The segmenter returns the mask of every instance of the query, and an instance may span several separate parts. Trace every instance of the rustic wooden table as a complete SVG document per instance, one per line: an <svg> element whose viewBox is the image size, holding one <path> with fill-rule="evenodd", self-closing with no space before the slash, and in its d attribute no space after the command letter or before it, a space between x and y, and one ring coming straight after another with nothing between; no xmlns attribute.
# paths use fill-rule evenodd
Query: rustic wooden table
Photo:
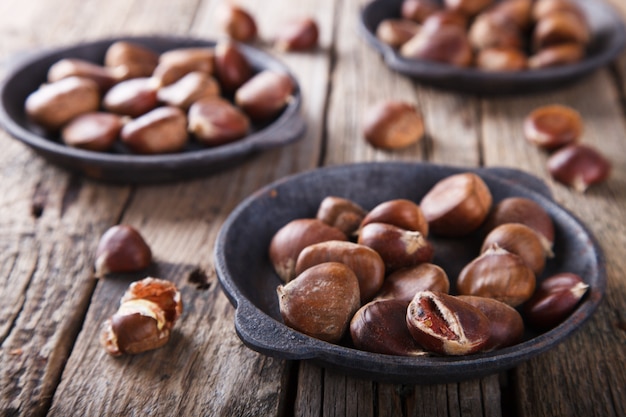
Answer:
<svg viewBox="0 0 626 417"><path fill-rule="evenodd" d="M284 61L299 78L304 98L303 114L309 126L304 138L296 143L258 155L242 164L210 177L162 185L128 186L106 184L72 174L45 161L28 148L0 130L0 409L3 416L25 415L295 416L626 416L626 199L625 54L605 69L566 89L526 97L484 98L435 90L390 71L357 32L357 13L366 0L240 1L257 17L263 47ZM427 161L465 166L507 166L530 172L545 180L557 201L585 222L601 243L607 261L608 281L606 295L595 315L566 342L506 373L463 382L438 385L398 385L359 379L306 362L290 362L260 355L244 346L233 330L233 308L222 292L213 269L213 248L220 226L240 201L259 188L286 175L325 166L359 161ZM26 51L119 35L172 34L216 39L220 34L215 15L219 0L111 0L103 3L89 0L1 0L0 5L0 73L5 73L12 58ZM111 358L97 341L101 323L114 312L129 280L94 279L92 268L96 243L107 227L124 222L138 227L154 250L157 276L175 281L181 289L186 309L168 346L134 357ZM532 108L549 103L563 103L578 109L585 119L584 141L601 149L615 165L610 180L581 195L551 180L545 169L546 155L522 139L521 122ZM395 152L376 151L365 143L360 132L361 117L369 105L386 97L414 101L424 114L427 135L420 144ZM285 18L307 14L316 17L321 29L320 47L312 53L282 53L272 50L270 40ZM618 10L626 14L626 2L613 0Z"/></svg>

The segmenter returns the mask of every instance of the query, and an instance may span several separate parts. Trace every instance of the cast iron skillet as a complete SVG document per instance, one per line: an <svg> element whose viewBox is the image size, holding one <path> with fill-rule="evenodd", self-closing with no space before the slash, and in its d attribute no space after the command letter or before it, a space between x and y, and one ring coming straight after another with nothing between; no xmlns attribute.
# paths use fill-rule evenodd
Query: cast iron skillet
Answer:
<svg viewBox="0 0 626 417"><path fill-rule="evenodd" d="M51 162L94 178L114 182L133 183L159 182L207 175L236 165L255 152L287 144L302 137L305 130L305 123L300 113L302 97L297 81L286 66L273 57L255 48L242 44L238 45L256 71L271 69L286 72L292 77L296 86L293 99L277 119L266 125L257 125L253 127L250 135L238 141L212 148L203 147L191 141L183 152L158 155L133 155L120 145L110 152L94 152L65 146L56 135L47 134L28 120L24 111L24 103L27 96L45 81L48 68L55 62L63 58L80 58L101 64L107 48L115 41L126 40L140 44L159 52L177 48L215 45L214 41L166 36L145 37L124 37L101 40L35 53L15 63L0 87L0 122L10 134L30 147Z"/></svg>
<svg viewBox="0 0 626 417"><path fill-rule="evenodd" d="M381 53L384 61L392 69L431 86L449 90L482 95L496 95L534 93L563 87L583 78L612 61L623 50L626 40L626 30L616 11L601 0L572 0L580 5L588 20L592 33L592 40L589 46L584 60L574 64L558 67L527 71L490 73L473 68L461 68L434 62L405 59L396 50L378 40L375 34L378 24L385 18L399 18L402 0L374 0L362 9L359 23L360 31L371 46Z"/></svg>
<svg viewBox="0 0 626 417"><path fill-rule="evenodd" d="M585 226L571 214L553 201L545 184L536 178L517 170L505 169L468 169L424 163L387 162L355 164L318 169L280 180L261 189L246 199L232 212L219 233L214 254L217 274L224 291L235 308L235 328L242 341L253 350L282 359L312 360L322 365L342 370L350 375L391 382L429 384L464 380L502 371L552 348L577 329L591 316L603 296L606 280L604 260L600 248ZM331 195L349 198L369 210L382 201L398 198L407 198L417 202L441 178L464 171L474 171L486 181L496 202L508 196L521 196L533 199L546 209L554 220L556 232L555 257L549 261L540 279L564 271L578 273L591 288L573 314L556 328L541 334L528 329L522 342L514 346L486 353L457 357L403 357L365 352L352 348L348 339L340 344L327 343L305 335L284 325L278 309L276 287L282 283L273 270L267 255L270 240L277 230L292 219L315 216L319 204L324 197ZM482 239L481 232L465 239L431 239L435 248L435 262L447 271L453 290L458 273L464 265L476 256Z"/></svg>

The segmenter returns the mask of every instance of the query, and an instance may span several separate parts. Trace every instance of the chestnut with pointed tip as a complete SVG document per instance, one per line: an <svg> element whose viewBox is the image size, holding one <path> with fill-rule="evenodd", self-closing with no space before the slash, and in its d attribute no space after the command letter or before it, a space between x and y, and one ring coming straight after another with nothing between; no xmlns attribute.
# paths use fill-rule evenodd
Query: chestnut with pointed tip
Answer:
<svg viewBox="0 0 626 417"><path fill-rule="evenodd" d="M214 49L209 47L190 47L186 48L180 48L167 51L163 53L159 56L159 62L152 75L152 77L156 82L159 87L166 86L172 84L191 72L202 72L211 75L214 71Z"/></svg>
<svg viewBox="0 0 626 417"><path fill-rule="evenodd" d="M385 100L370 106L366 113L362 123L363 134L368 143L377 148L390 150L404 148L420 141L424 134L424 125L422 115L414 105L410 103L398 100Z"/></svg>
<svg viewBox="0 0 626 417"><path fill-rule="evenodd" d="M188 129L200 143L210 146L214 146L232 142L240 139L246 136L249 131L250 125L249 119L243 112L226 100L219 97L205 97L194 102L189 109L188 114Z"/></svg>
<svg viewBox="0 0 626 417"><path fill-rule="evenodd" d="M536 231L525 225L518 223L509 223L498 226L489 232L485 238L480 252L484 252L494 244L504 249L521 257L529 268L538 276L542 273L546 262L546 253L544 245L539 235Z"/></svg>
<svg viewBox="0 0 626 417"><path fill-rule="evenodd" d="M247 58L235 43L229 40L220 40L215 47L215 72L216 76L219 81L222 88L225 92L231 93L235 91L253 76L253 69Z"/></svg>
<svg viewBox="0 0 626 417"><path fill-rule="evenodd" d="M474 16L492 4L495 0L444 0L445 6L449 9L463 14L467 16Z"/></svg>
<svg viewBox="0 0 626 417"><path fill-rule="evenodd" d="M119 115L103 112L90 112L78 116L65 125L61 132L61 138L66 145L78 148L96 151L106 151L110 149L118 138L120 132L123 126L123 119Z"/></svg>
<svg viewBox="0 0 626 417"><path fill-rule="evenodd" d="M91 79L98 84L101 93L105 92L117 82L114 71L110 68L102 66L86 60L75 58L65 58L56 62L49 68L47 76L48 82L54 82L72 76L82 77Z"/></svg>
<svg viewBox="0 0 626 417"><path fill-rule="evenodd" d="M217 81L210 75L205 72L195 71L189 73L170 85L159 88L157 93L157 97L160 102L186 110L195 102L203 98L210 97L220 97L220 87Z"/></svg>
<svg viewBox="0 0 626 417"><path fill-rule="evenodd" d="M603 182L609 178L612 167L610 161L597 150L587 145L578 144L574 144L562 148L550 156L547 162L547 167L551 176L558 181L573 188L580 193L584 193L591 185Z"/></svg>
<svg viewBox="0 0 626 417"><path fill-rule="evenodd" d="M233 39L240 42L252 42L257 36L258 29L254 18L247 10L231 2L224 2L219 8L217 12L217 19L219 25L225 33Z"/></svg>
<svg viewBox="0 0 626 417"><path fill-rule="evenodd" d="M440 266L430 263L423 263L418 265L398 270L390 274L386 277L382 287L374 299L394 299L402 301L408 304L418 291L433 291L437 292L448 293L450 289L450 283L447 274Z"/></svg>
<svg viewBox="0 0 626 417"><path fill-rule="evenodd" d="M316 21L312 17L304 16L306 17L295 18L284 23L278 30L275 41L276 48L282 51L305 51L313 49L318 46L319 29Z"/></svg>
<svg viewBox="0 0 626 417"><path fill-rule="evenodd" d="M435 29L427 29L429 18L420 31L400 48L400 53L404 58L431 61L449 64L461 67L467 67L471 65L473 60L473 51L467 34L464 28L454 25L442 25Z"/></svg>
<svg viewBox="0 0 626 417"><path fill-rule="evenodd" d="M181 151L188 142L187 123L187 118L184 112L180 108L169 106L163 106L150 111L124 125L121 132L121 139L124 144L130 148L132 152L143 154L155 154Z"/></svg>
<svg viewBox="0 0 626 417"><path fill-rule="evenodd" d="M294 92L294 83L290 76L285 73L272 70L264 70L251 78L238 88L235 94L235 103L252 119L256 121L264 121L277 116L290 101Z"/></svg>
<svg viewBox="0 0 626 417"><path fill-rule="evenodd" d="M386 44L394 48L398 48L400 47L414 36L415 36L420 29L420 25L413 21L405 19L398 19L388 18L381 21L376 30L376 34L377 38Z"/></svg>
<svg viewBox="0 0 626 417"><path fill-rule="evenodd" d="M134 227L124 224L112 226L104 233L100 239L96 250L95 273L97 277L101 277L109 273L134 272L142 270L148 267L152 261L152 253L150 248L140 233Z"/></svg>
<svg viewBox="0 0 626 417"><path fill-rule="evenodd" d="M428 237L428 223L425 218L419 205L412 201L407 199L393 199L381 203L374 207L362 220L361 227L373 222L386 223L408 230L420 232L424 237Z"/></svg>
<svg viewBox="0 0 626 417"><path fill-rule="evenodd" d="M110 112L135 118L145 114L157 107L158 103L157 94L158 86L153 79L144 77L145 78L135 78L122 81L113 86L104 96L102 102L104 109Z"/></svg>
<svg viewBox="0 0 626 417"><path fill-rule="evenodd" d="M349 199L335 196L327 196L321 202L317 212L316 217L326 223L341 230L348 237L353 235L358 229L363 219L367 213L360 205Z"/></svg>
<svg viewBox="0 0 626 417"><path fill-rule="evenodd" d="M405 356L422 356L428 353L418 344L409 331L406 322L407 303L397 300L388 299L373 301L361 307L354 315L350 323L350 332L352 341L358 349L370 352L385 354Z"/></svg>
<svg viewBox="0 0 626 417"><path fill-rule="evenodd" d="M106 51L104 61L105 66L112 69L118 81L134 78L148 77L151 76L158 63L159 55L154 51L148 48L133 42L123 41L116 41L109 46Z"/></svg>
<svg viewBox="0 0 626 417"><path fill-rule="evenodd" d="M568 11L558 11L550 14L538 20L533 30L532 36L533 48L537 51L550 46L567 43L574 43L584 45L589 43L591 36L590 31L584 20L582 20L578 14Z"/></svg>
<svg viewBox="0 0 626 417"><path fill-rule="evenodd" d="M309 336L332 343L337 342L341 339L348 327L351 319L360 306L358 279L352 270L344 264L336 262L328 262L313 266L286 284L278 286L277 290L280 313L286 325Z"/></svg>
<svg viewBox="0 0 626 417"><path fill-rule="evenodd" d="M403 0L401 7L401 15L403 19L413 21L418 23L422 23L429 17L441 9L441 5L437 2L433 0Z"/></svg>
<svg viewBox="0 0 626 417"><path fill-rule="evenodd" d="M407 308L406 322L410 333L419 344L428 350L443 355L451 355L455 356L475 353L483 349L489 340L490 332L490 324L488 318L477 308L451 295L429 291L420 291L414 297Z"/></svg>
<svg viewBox="0 0 626 417"><path fill-rule="evenodd" d="M581 45L577 43L568 43L564 44L560 44L544 48L532 55L528 59L528 69L537 69L554 67L566 65L578 62L582 60L585 54L585 48Z"/></svg>
<svg viewBox="0 0 626 417"><path fill-rule="evenodd" d="M488 48L512 48L522 50L525 46L525 42L522 33L518 27L514 25L506 18L501 15L493 13L483 13L478 15L471 25L468 34L469 40L472 46L476 50L480 50Z"/></svg>

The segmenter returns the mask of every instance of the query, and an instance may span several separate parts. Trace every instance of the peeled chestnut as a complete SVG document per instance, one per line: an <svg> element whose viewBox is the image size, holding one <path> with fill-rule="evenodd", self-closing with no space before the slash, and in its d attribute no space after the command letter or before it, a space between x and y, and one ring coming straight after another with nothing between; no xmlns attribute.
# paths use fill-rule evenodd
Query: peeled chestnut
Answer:
<svg viewBox="0 0 626 417"><path fill-rule="evenodd" d="M406 322L407 303L389 299L373 301L361 307L355 314L350 323L350 332L353 343L358 349L371 352L386 354L406 356L420 356L426 354L423 348L418 344L409 331Z"/></svg>
<svg viewBox="0 0 626 417"><path fill-rule="evenodd" d="M506 250L494 244L463 268L458 277L456 285L459 295L473 295L494 298L515 307L520 305L531 297L535 289L536 281L535 275L521 257Z"/></svg>
<svg viewBox="0 0 626 417"><path fill-rule="evenodd" d="M171 328L180 317L183 310L183 305L180 293L175 284L167 280L151 277L147 277L143 279L132 283L131 284L121 299L122 304L129 301L140 299L149 301L155 303L163 311L167 326Z"/></svg>
<svg viewBox="0 0 626 417"><path fill-rule="evenodd" d="M180 48L167 51L163 53L159 56L159 62L153 73L152 77L158 82L158 86L167 86L177 81L190 72L203 72L207 74L212 74L214 67L214 52L213 48L205 47L191 47L187 48Z"/></svg>
<svg viewBox="0 0 626 417"><path fill-rule="evenodd" d="M187 74L177 81L167 86L161 87L157 93L157 97L160 102L186 110L195 102L206 97L218 97L220 94L220 88L218 82L210 75L204 72L196 71Z"/></svg>
<svg viewBox="0 0 626 417"><path fill-rule="evenodd" d="M98 85L92 79L72 76L52 83L43 85L27 97L25 103L25 110L29 118L44 128L51 131L57 130L78 115L98 110L100 103L100 94Z"/></svg>
<svg viewBox="0 0 626 417"><path fill-rule="evenodd" d="M482 70L489 71L520 71L527 68L527 56L520 49L508 47L493 47L480 50L476 56L476 67Z"/></svg>
<svg viewBox="0 0 626 417"><path fill-rule="evenodd" d="M347 236L352 236L358 229L367 212L358 204L348 199L335 196L327 196L321 202L317 212L316 217L324 222L341 230Z"/></svg>
<svg viewBox="0 0 626 417"><path fill-rule="evenodd" d="M89 78L97 83L101 92L105 92L118 81L115 76L114 72L109 68L101 66L85 60L74 58L65 58L56 62L49 68L47 76L48 82L54 82L71 76L75 76Z"/></svg>
<svg viewBox="0 0 626 417"><path fill-rule="evenodd" d="M369 247L378 252L385 264L385 270L389 273L399 269L431 261L433 257L433 245L419 232L406 230L390 224L382 223L369 223L361 228L358 239L358 243Z"/></svg>
<svg viewBox="0 0 626 417"><path fill-rule="evenodd" d="M247 116L241 111L227 100L217 97L207 97L198 100L191 105L188 112L188 129L198 141L206 145L213 146L229 143L242 138L247 135L250 126L250 122Z"/></svg>
<svg viewBox="0 0 626 417"><path fill-rule="evenodd" d="M331 240L310 245L303 249L298 256L296 261L295 272L298 275L307 269L315 265L326 262L339 262L344 264L350 268L356 275L359 283L361 305L371 300L380 289L383 284L385 276L385 266L383 260L379 254L369 247L351 242Z"/></svg>
<svg viewBox="0 0 626 417"><path fill-rule="evenodd" d="M488 234L484 240L481 250L482 253L495 244L504 249L521 257L529 268L538 276L544 270L546 259L546 251L538 233L534 230L527 226L519 223L508 223L496 227Z"/></svg>
<svg viewBox="0 0 626 417"><path fill-rule="evenodd" d="M278 115L291 99L294 91L294 83L290 76L285 73L269 70L264 70L251 78L240 87L237 90L235 94L235 102L251 119L259 121L267 120Z"/></svg>
<svg viewBox="0 0 626 417"><path fill-rule="evenodd" d="M142 270L148 267L152 260L152 253L150 248L141 235L135 228L129 225L117 225L108 229L101 237L96 250L95 270L96 276L100 277L110 273L133 272Z"/></svg>
<svg viewBox="0 0 626 417"><path fill-rule="evenodd" d="M287 282L295 277L295 269L298 256L303 249L312 244L332 240L347 240L345 234L338 229L331 226L318 219L295 219L286 224L277 231L272 238L269 248L269 256L276 272L283 281Z"/></svg>
<svg viewBox="0 0 626 417"><path fill-rule="evenodd" d="M423 263L418 265L398 270L388 275L385 279L382 287L376 296L376 299L393 299L405 302L407 304L411 301L417 292L422 291L433 291L437 292L448 293L450 289L450 283L446 273L440 266L430 263Z"/></svg>
<svg viewBox="0 0 626 417"><path fill-rule="evenodd" d="M318 43L319 31L316 21L312 17L304 16L306 17L295 18L285 23L279 28L276 36L275 45L277 49L284 51L303 51L310 50L316 47Z"/></svg>
<svg viewBox="0 0 626 417"><path fill-rule="evenodd" d="M240 50L235 43L229 40L223 40L218 42L215 48L215 73L223 90L230 93L233 92L251 78L253 74L253 69L245 55Z"/></svg>
<svg viewBox="0 0 626 417"><path fill-rule="evenodd" d="M187 118L184 112L180 108L169 106L163 106L155 109L129 122L122 128L121 135L121 141L134 152L142 154L154 154L181 151L188 141L187 126Z"/></svg>
<svg viewBox="0 0 626 417"><path fill-rule="evenodd" d="M414 21L418 23L422 23L430 16L441 9L441 5L435 1L431 0L403 0L401 8L401 15L403 19Z"/></svg>
<svg viewBox="0 0 626 417"><path fill-rule="evenodd" d="M415 21L404 19L398 19L388 18L381 21L376 30L376 34L377 38L386 44L394 48L398 48L409 40L420 30L420 26Z"/></svg>
<svg viewBox="0 0 626 417"><path fill-rule="evenodd" d="M105 55L104 62L106 67L112 68L118 80L151 76L158 63L159 55L154 51L148 48L133 42L123 41L118 41L113 43L108 47Z"/></svg>
<svg viewBox="0 0 626 417"><path fill-rule="evenodd" d="M443 355L461 355L474 353L483 349L489 340L490 334L490 324L488 318L477 308L451 295L429 291L420 291L414 297L407 308L406 322L410 333L419 344L428 350Z"/></svg>
<svg viewBox="0 0 626 417"><path fill-rule="evenodd" d="M461 67L466 67L472 64L473 58L472 48L465 29L455 25L443 25L436 29L427 29L428 25L428 20L419 32L401 47L400 53L403 57L411 59L419 59L449 64Z"/></svg>
<svg viewBox="0 0 626 417"><path fill-rule="evenodd" d="M370 107L366 113L363 122L363 133L366 140L374 147L384 149L396 149L403 148L418 142L424 136L424 126L422 117L420 113L414 105L403 101L393 100L387 100L378 103Z"/></svg>
<svg viewBox="0 0 626 417"><path fill-rule="evenodd" d="M123 126L123 122L121 117L114 114L102 112L90 112L78 116L65 125L61 132L61 138L66 145L78 148L96 151L105 151L110 149L116 141Z"/></svg>
<svg viewBox="0 0 626 417"><path fill-rule="evenodd" d="M158 105L157 94L158 87L151 78L135 78L122 81L112 87L103 97L102 104L107 111L118 114L133 117L138 117L154 109Z"/></svg>
<svg viewBox="0 0 626 417"><path fill-rule="evenodd" d="M477 229L483 222L489 213L493 200L490 190L483 180L476 174L468 172L452 175L442 179L435 184L422 199L420 206L432 233L444 236L463 236Z"/></svg>
<svg viewBox="0 0 626 417"><path fill-rule="evenodd" d="M219 8L217 12L218 23L224 31L227 34L236 41L245 42L252 42L257 36L257 26L255 20L249 12L241 7L230 2L224 2Z"/></svg>
<svg viewBox="0 0 626 417"><path fill-rule="evenodd" d="M590 185L596 184L605 181L610 175L612 167L610 161L595 149L589 146L580 144L574 144L562 148L550 156L547 162L547 167L550 174L553 178L562 183L572 187L579 192L585 192Z"/></svg>
<svg viewBox="0 0 626 417"><path fill-rule="evenodd" d="M428 223L425 218L419 205L412 201L407 199L393 199L381 203L374 207L363 219L361 226L371 223L377 222L382 223L387 223L408 230L420 232L424 237L428 237Z"/></svg>
<svg viewBox="0 0 626 417"><path fill-rule="evenodd" d="M520 197L510 197L502 200L495 205L486 222L487 226L487 230L491 230L500 225L508 223L521 223L531 228L539 234L546 256L553 257L552 249L554 241L554 224L548 212L540 205L536 202L528 198Z"/></svg>
<svg viewBox="0 0 626 417"><path fill-rule="evenodd" d="M532 55L528 59L528 67L531 69L536 69L553 67L565 65L581 61L585 54L585 50L583 46L577 43L568 43L566 44L560 44L544 48Z"/></svg>
<svg viewBox="0 0 626 417"><path fill-rule="evenodd" d="M580 113L571 107L557 104L552 104L535 109L524 118L523 128L524 134L527 140L536 145L545 149L555 149L570 144L578 142L582 134L584 125Z"/></svg>
<svg viewBox="0 0 626 417"><path fill-rule="evenodd" d="M277 287L280 313L286 325L305 334L321 340L333 343L339 341L347 329L354 314L360 306L359 297L359 286L357 278L352 270L344 264L336 262L328 262L316 265L306 270L288 283Z"/></svg>
<svg viewBox="0 0 626 417"><path fill-rule="evenodd" d="M532 298L525 303L523 309L525 319L534 327L541 329L548 329L554 327L562 322L573 311L590 286L584 282L581 277L576 274L570 273L560 273L547 278L541 282Z"/></svg>
<svg viewBox="0 0 626 417"><path fill-rule="evenodd" d="M517 310L510 306L502 302L492 298L461 295L457 299L459 299L477 308L488 318L490 325L490 335L487 343L483 349L489 350L506 347L516 344L522 339L524 331L524 325L523 318Z"/></svg>

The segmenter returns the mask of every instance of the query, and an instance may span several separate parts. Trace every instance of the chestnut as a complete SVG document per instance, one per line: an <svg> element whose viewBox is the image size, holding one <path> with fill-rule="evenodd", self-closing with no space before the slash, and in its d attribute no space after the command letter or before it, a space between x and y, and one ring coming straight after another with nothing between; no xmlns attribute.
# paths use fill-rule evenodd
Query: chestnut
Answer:
<svg viewBox="0 0 626 417"><path fill-rule="evenodd" d="M50 131L56 131L72 119L81 114L97 111L100 104L100 94L98 85L92 80L88 78L72 76L49 84L45 84L27 96L25 103L25 110L28 117L37 124Z"/></svg>
<svg viewBox="0 0 626 417"><path fill-rule="evenodd" d="M119 82L108 91L103 98L102 102L103 108L110 112L135 118L147 113L157 107L158 103L157 96L158 87L152 78L135 78Z"/></svg>
<svg viewBox="0 0 626 417"><path fill-rule="evenodd" d="M412 38L420 29L420 25L411 20L403 19L398 19L388 18L381 21L376 30L376 35L379 40L388 45L394 48L398 48Z"/></svg>
<svg viewBox="0 0 626 417"><path fill-rule="evenodd" d="M205 145L214 146L232 142L240 139L244 137L248 134L250 126L249 118L240 110L228 101L219 97L205 97L194 102L189 109L188 114L188 131L194 134L194 137L201 143Z"/></svg>
<svg viewBox="0 0 626 417"><path fill-rule="evenodd" d="M350 268L356 275L359 283L360 295L360 302L363 304L371 300L380 289L383 284L385 276L385 266L383 260L379 254L369 247L351 242L331 240L310 245L303 249L300 253L297 258L295 269L296 276L300 274L307 269L315 265L326 262L339 262L344 264Z"/></svg>
<svg viewBox="0 0 626 417"><path fill-rule="evenodd" d="M483 350L489 350L506 347L516 344L522 339L524 331L524 322L522 317L516 309L502 302L492 298L473 296L459 295L458 299L467 303L477 308L486 316L489 321L490 327L489 338Z"/></svg>
<svg viewBox="0 0 626 417"><path fill-rule="evenodd" d="M399 269L431 261L433 257L433 246L421 233L407 230L385 223L369 223L361 228L358 239L358 243L369 247L378 252L385 264L385 270L389 273Z"/></svg>
<svg viewBox="0 0 626 417"><path fill-rule="evenodd" d="M175 152L182 150L187 143L188 139L187 128L187 118L184 112L177 107L163 106L155 109L129 122L122 128L121 135L121 141L134 152L142 154L153 154Z"/></svg>
<svg viewBox="0 0 626 417"><path fill-rule="evenodd" d="M473 60L473 52L465 29L455 25L443 25L436 29L427 29L428 21L418 33L401 47L400 54L404 57L410 59L419 59L449 64L461 67L465 67L470 66Z"/></svg>
<svg viewBox="0 0 626 417"><path fill-rule="evenodd" d="M489 340L490 334L490 324L488 318L477 308L451 295L429 291L419 291L414 297L407 308L406 322L410 333L419 344L428 350L443 355L461 355L474 353L483 349Z"/></svg>
<svg viewBox="0 0 626 417"><path fill-rule="evenodd" d="M159 62L152 75L160 87L169 85L179 80L188 73L197 71L212 74L214 70L214 52L213 48L205 47L189 47L187 48L180 48L167 51L163 53L159 56Z"/></svg>
<svg viewBox="0 0 626 417"><path fill-rule="evenodd" d="M590 286L585 283L579 275L571 273L564 272L546 278L538 287L533 297L524 304L523 311L525 319L534 327L541 329L549 329L555 327L568 317L578 304Z"/></svg>
<svg viewBox="0 0 626 417"><path fill-rule="evenodd" d="M421 200L420 206L425 217L429 224L429 228L432 233L443 236L464 236L475 230L481 225L488 215L492 205L493 198L487 185L477 174L466 172L449 176L438 181Z"/></svg>
<svg viewBox="0 0 626 417"><path fill-rule="evenodd" d="M520 50L524 49L524 39L520 30L507 19L501 15L493 13L483 13L478 15L471 25L468 34L469 41L475 50L480 50L488 48L512 48Z"/></svg>
<svg viewBox="0 0 626 417"><path fill-rule="evenodd" d="M278 30L275 41L275 46L278 50L285 51L305 51L313 49L317 47L319 35L319 29L316 21L312 17L304 16L306 17L295 18L284 23Z"/></svg>
<svg viewBox="0 0 626 417"><path fill-rule="evenodd" d="M218 7L217 16L218 24L226 34L236 41L245 42L252 42L257 36L258 29L254 18L249 12L241 7L230 2L225 2Z"/></svg>
<svg viewBox="0 0 626 417"><path fill-rule="evenodd" d="M407 303L401 301L388 299L373 301L361 307L355 314L350 323L350 330L351 338L356 348L366 351L385 354L405 356L421 356L427 353L414 339L408 329L406 322Z"/></svg>
<svg viewBox="0 0 626 417"><path fill-rule="evenodd" d="M582 193L586 191L590 185L596 184L607 180L610 175L612 167L610 161L597 150L587 145L577 144L573 144L560 149L550 156L547 162L547 167L549 172L552 177L563 184L573 187L577 191Z"/></svg>
<svg viewBox="0 0 626 417"><path fill-rule="evenodd" d="M492 4L494 0L444 0L445 6L449 9L463 14L467 16L474 16Z"/></svg>
<svg viewBox="0 0 626 417"><path fill-rule="evenodd" d="M232 93L252 77L253 73L253 69L245 55L240 50L235 43L229 40L220 40L215 47L215 73L223 90L228 93Z"/></svg>
<svg viewBox="0 0 626 417"><path fill-rule="evenodd" d="M403 148L418 142L424 136L424 126L422 117L420 113L414 105L403 101L395 100L387 100L378 103L370 107L366 113L363 122L363 134L368 143L377 148L389 150Z"/></svg>
<svg viewBox="0 0 626 417"><path fill-rule="evenodd" d="M327 196L321 202L317 212L316 217L331 226L338 228L348 237L353 235L358 229L367 212L359 205L350 199L334 196Z"/></svg>
<svg viewBox="0 0 626 417"><path fill-rule="evenodd" d="M114 71L109 68L101 66L85 60L74 58L65 58L54 63L48 70L47 78L50 83L72 76L82 77L91 79L98 84L101 93L106 91L118 81L115 76Z"/></svg>
<svg viewBox="0 0 626 417"><path fill-rule="evenodd" d="M118 137L123 125L122 117L114 114L102 112L90 112L78 116L65 125L61 132L61 138L66 145L78 148L95 151L107 151L113 146Z"/></svg>
<svg viewBox="0 0 626 417"><path fill-rule="evenodd" d="M520 71L527 68L527 58L526 54L517 48L505 47L491 47L480 50L476 56L476 67L482 70L489 71L498 71L502 72L507 71Z"/></svg>
<svg viewBox="0 0 626 417"><path fill-rule="evenodd" d="M180 293L175 284L167 280L151 277L147 277L143 279L132 283L126 291L121 300L122 304L128 301L139 299L146 300L155 303L163 311L167 326L171 328L180 317L183 310L183 305Z"/></svg>
<svg viewBox="0 0 626 417"><path fill-rule="evenodd" d="M533 0L507 0L498 2L489 8L487 12L498 15L503 18L513 23L520 30L525 31L530 27L533 22L532 15Z"/></svg>
<svg viewBox="0 0 626 417"><path fill-rule="evenodd" d="M462 295L473 295L494 298L512 306L517 307L530 298L535 290L536 278L534 274L521 257L506 250L494 244L463 268L458 277L456 285L458 293Z"/></svg>
<svg viewBox="0 0 626 417"><path fill-rule="evenodd" d="M104 63L106 67L112 68L118 80L147 77L151 76L158 63L159 55L154 51L148 48L133 42L123 41L116 41L108 47L105 54Z"/></svg>
<svg viewBox="0 0 626 417"><path fill-rule="evenodd" d="M434 13L424 20L420 30L427 31L438 31L441 27L450 25L458 27L465 30L468 24L468 18L464 15L447 9L443 9Z"/></svg>
<svg viewBox="0 0 626 417"><path fill-rule="evenodd" d="M567 106L555 104L540 107L535 109L526 116L523 123L523 129L524 135L528 141L544 149L552 150L567 145L578 142L582 134L584 125L581 115L574 109Z"/></svg>
<svg viewBox="0 0 626 417"><path fill-rule="evenodd" d="M406 199L393 199L381 203L374 207L363 219L361 223L361 227L373 222L387 223L408 230L420 232L424 237L428 237L428 223L425 218L420 207L413 201Z"/></svg>
<svg viewBox="0 0 626 417"><path fill-rule="evenodd" d="M528 67L531 69L537 69L561 66L581 61L584 56L585 50L583 46L577 43L565 43L544 48L529 57L528 62Z"/></svg>
<svg viewBox="0 0 626 417"><path fill-rule="evenodd" d="M407 304L411 301L417 292L422 291L433 291L437 292L448 293L450 289L450 283L447 274L440 266L430 263L423 263L418 265L398 270L388 275L385 279L382 287L374 299L387 299L389 298L405 302Z"/></svg>
<svg viewBox="0 0 626 417"><path fill-rule="evenodd" d="M187 74L177 81L167 86L161 87L157 93L157 97L160 102L186 110L195 102L200 99L207 97L218 97L220 94L220 87L217 81L207 73L198 71L194 71Z"/></svg>
<svg viewBox="0 0 626 417"><path fill-rule="evenodd" d="M277 287L280 313L286 325L305 334L321 340L333 343L341 339L348 327L351 319L360 306L359 297L359 286L357 278L353 271L346 265L336 262L328 262L313 266L286 284Z"/></svg>
<svg viewBox="0 0 626 417"><path fill-rule="evenodd" d="M238 88L235 94L235 103L252 119L256 121L265 121L278 115L291 99L294 91L294 83L290 76L285 73L272 70L264 70L251 78Z"/></svg>
<svg viewBox="0 0 626 417"><path fill-rule="evenodd" d="M590 31L585 22L575 13L567 11L561 12L554 12L538 20L535 26L532 35L533 47L536 51L547 47L559 44L570 43L577 43L583 45L588 44L591 36Z"/></svg>
<svg viewBox="0 0 626 417"><path fill-rule="evenodd" d="M296 219L289 222L278 230L274 235L271 240L269 248L269 257L276 272L283 281L288 282L296 276L295 271L296 263L298 256L303 249L312 244L332 240L347 240L345 234L338 229L331 226L318 219Z"/></svg>
<svg viewBox="0 0 626 417"><path fill-rule="evenodd" d="M581 19L585 19L585 15L579 6L571 0L536 0L533 5L532 12L532 18L536 21L540 20L555 12L561 12L565 11L577 14Z"/></svg>
<svg viewBox="0 0 626 417"><path fill-rule="evenodd" d="M554 256L552 249L554 242L554 224L548 212L540 205L536 202L528 198L522 197L509 197L502 200L495 205L486 222L487 230L491 230L500 225L508 223L521 223L531 228L539 234L546 256L550 257Z"/></svg>
<svg viewBox="0 0 626 417"><path fill-rule="evenodd" d="M401 7L401 15L404 20L410 20L418 23L422 23L430 16L441 9L441 5L437 2L433 0L403 0Z"/></svg>
<svg viewBox="0 0 626 417"><path fill-rule="evenodd" d="M546 259L546 252L540 236L536 231L525 225L518 223L509 223L495 227L485 238L481 250L482 253L495 244L504 249L521 257L528 267L534 272L536 276L539 276L545 267Z"/></svg>
<svg viewBox="0 0 626 417"><path fill-rule="evenodd" d="M133 272L139 271L147 268L152 261L152 253L150 248L139 231L130 225L123 224L113 226L106 231L99 240L96 251L95 270L96 277L100 277L110 273Z"/></svg>

